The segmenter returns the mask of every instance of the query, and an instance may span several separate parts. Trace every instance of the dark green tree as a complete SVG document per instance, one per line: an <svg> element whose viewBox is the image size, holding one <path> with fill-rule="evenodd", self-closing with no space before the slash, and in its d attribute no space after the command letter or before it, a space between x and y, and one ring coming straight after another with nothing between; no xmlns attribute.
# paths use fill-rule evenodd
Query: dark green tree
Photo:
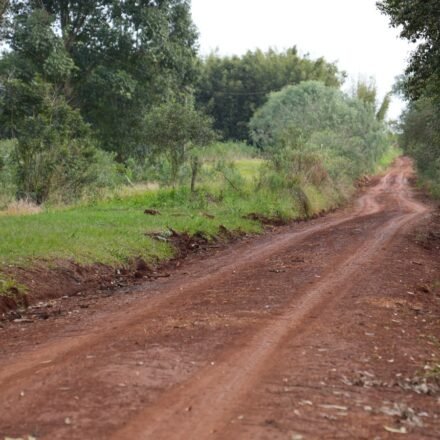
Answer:
<svg viewBox="0 0 440 440"><path fill-rule="evenodd" d="M184 100L172 100L164 103L154 108L148 115L146 119L146 127L148 134L148 140L156 154L163 154L168 160L171 167L171 173L170 180L173 186L177 183L179 171L183 164L188 160L191 167L191 191L195 190L196 179L199 169L199 149L209 145L217 137L212 127L212 119L205 114L195 109L193 102L190 98Z"/></svg>
<svg viewBox="0 0 440 440"><path fill-rule="evenodd" d="M418 47L413 53L406 71L406 80L404 84L404 90L407 96L412 99L419 99L429 88L429 94L437 96L440 100L440 2L436 0L384 0L377 3L379 9L390 17L392 26L400 29L401 37L414 43L418 43Z"/></svg>
<svg viewBox="0 0 440 440"><path fill-rule="evenodd" d="M31 72L41 74L41 67L46 66L45 79L56 85L70 105L79 109L82 115L95 131L102 147L116 152L121 160L133 154L143 154L145 149L143 121L146 113L153 105L165 100L175 92L190 88L194 79L197 33L191 21L190 6L188 0L96 0L11 0L11 20L8 39L14 53L19 54L20 62L10 67L21 77L23 68L31 79ZM23 47L21 34L31 34L27 28L36 17L40 19L38 33L49 41L30 52ZM49 75L51 66L55 66L58 72L62 63L70 74L55 78ZM45 15L47 20L40 20Z"/></svg>
<svg viewBox="0 0 440 440"><path fill-rule="evenodd" d="M413 53L403 78L399 81L398 88L409 101L409 106L402 116L400 127L402 131L401 142L405 151L416 159L417 165L423 176L428 178L432 185L433 190L440 198L440 2L436 0L384 0L377 3L380 10L390 17L392 26L397 27L401 30L401 37L419 45Z"/></svg>
<svg viewBox="0 0 440 440"><path fill-rule="evenodd" d="M15 80L5 83L7 103L14 102L18 104L18 108L28 108L27 112L21 112L14 118L14 134L17 140L14 154L16 162L18 197L34 200L37 204L43 202L58 192L58 199L67 202L80 196L84 188L96 181L97 175L93 171L93 165L97 162L99 153L95 147L89 126L85 124L78 110L73 110L67 103L62 95L58 94L52 85L38 78L28 84Z"/></svg>
<svg viewBox="0 0 440 440"><path fill-rule="evenodd" d="M258 50L253 52L249 51L244 56L221 57L213 53L201 62L201 77L196 88L197 102L206 108L209 114L214 118L215 128L221 132L225 138L239 140L249 140L248 124L255 111L267 101L269 93L280 90L287 85L293 85L305 80L319 80L330 86L339 87L344 77L334 64L328 63L323 59L311 60L307 56L301 57L295 47L281 53L271 50L265 52Z"/></svg>

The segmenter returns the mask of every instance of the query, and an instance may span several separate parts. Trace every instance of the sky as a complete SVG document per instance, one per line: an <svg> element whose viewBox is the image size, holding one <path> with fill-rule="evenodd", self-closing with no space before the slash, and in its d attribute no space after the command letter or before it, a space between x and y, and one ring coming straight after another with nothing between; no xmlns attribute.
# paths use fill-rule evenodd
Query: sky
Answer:
<svg viewBox="0 0 440 440"><path fill-rule="evenodd" d="M222 55L241 55L248 50L273 48L283 50L296 45L302 55L308 54L313 58L324 57L327 61L336 62L339 68L349 74L344 89L349 90L358 78L375 78L380 98L390 91L397 76L403 72L412 49L411 45L398 37L398 30L389 27L388 17L384 16L376 9L374 0L192 0L192 16L200 34L200 53L204 55L216 50ZM388 117L394 119L398 117L405 104L399 99L394 97Z"/></svg>

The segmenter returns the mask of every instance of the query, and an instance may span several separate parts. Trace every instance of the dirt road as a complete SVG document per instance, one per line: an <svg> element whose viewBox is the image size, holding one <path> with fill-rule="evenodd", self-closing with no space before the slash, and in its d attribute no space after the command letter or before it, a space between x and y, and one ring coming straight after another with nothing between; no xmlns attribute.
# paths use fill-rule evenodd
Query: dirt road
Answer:
<svg viewBox="0 0 440 440"><path fill-rule="evenodd" d="M433 224L431 209L413 198L408 182L412 169L408 159L399 159L391 170L348 209L311 222L280 228L262 237L241 241L208 257L193 256L168 278L159 279L132 290L115 293L106 297L85 297L61 300L60 313L40 322L4 324L0 331L0 437L50 439L302 439L347 438L383 439L405 434L407 438L440 438L440 395L435 372L440 360L440 306L436 290L440 267L438 242L426 241Z"/></svg>

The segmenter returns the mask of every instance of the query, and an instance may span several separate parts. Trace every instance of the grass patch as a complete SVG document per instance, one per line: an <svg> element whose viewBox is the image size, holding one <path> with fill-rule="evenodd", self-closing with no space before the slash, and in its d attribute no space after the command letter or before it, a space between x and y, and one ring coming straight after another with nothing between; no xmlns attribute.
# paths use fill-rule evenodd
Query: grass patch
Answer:
<svg viewBox="0 0 440 440"><path fill-rule="evenodd" d="M263 159L254 158L252 159L239 159L234 162L235 166L237 170L244 179L251 181L258 178L259 173L262 166L265 162Z"/></svg>
<svg viewBox="0 0 440 440"><path fill-rule="evenodd" d="M169 227L181 232L185 231L191 234L201 231L210 236L216 235L221 224L231 230L243 230L249 232L258 232L260 228L259 224L240 218L246 207L237 208L224 199L220 202L207 200L207 194L202 193L195 199L183 189L178 190L150 190L143 193L124 197L118 197L91 205L58 210L49 210L33 216L10 216L0 217L0 231L2 238L0 242L0 264L29 264L36 259L71 259L84 264L96 262L113 265L126 264L131 258L140 257L147 261L162 260L170 257L173 251L169 245L152 239L145 234L152 232L160 232ZM152 216L143 214L146 208L160 209L160 215ZM209 215L215 218L208 218L205 211L209 211Z"/></svg>
<svg viewBox="0 0 440 440"><path fill-rule="evenodd" d="M286 189L272 191L266 188L257 189L244 178L238 192L227 184L209 187L201 187L195 195L186 188L166 189L145 188L127 193L122 192L106 200L63 209L49 209L31 216L0 216L0 264L30 265L36 260L47 260L68 259L84 264L101 263L117 266L124 265L134 258L140 258L152 262L168 259L173 255L173 249L168 243L155 240L148 234L164 232L169 228L190 234L201 232L210 238L216 236L221 225L231 231L259 233L263 226L257 221L245 217L252 213L257 213L267 218L281 219L285 221L305 216L294 194ZM311 214L333 207L336 202L333 196L311 187L306 191L311 202ZM159 211L158 215L144 215L145 208ZM252 163L252 167L259 166Z"/></svg>
<svg viewBox="0 0 440 440"><path fill-rule="evenodd" d="M393 162L395 159L403 154L402 150L396 146L391 146L382 156L379 161L377 167L376 171L377 173L382 172L388 168Z"/></svg>
<svg viewBox="0 0 440 440"><path fill-rule="evenodd" d="M263 227L258 218L286 221L303 218L334 208L342 203L350 192L351 182L334 188L330 185L319 187L309 184L296 188L287 185L283 176L272 176L267 182L261 181L266 161L249 152L249 147L242 144L225 145L219 144L212 147L211 156L233 161L233 167L217 167L214 160L205 164L200 175L196 193L191 193L187 185L174 188L160 188L154 184L140 184L129 186L107 193L103 200L83 200L79 205L63 208L49 207L34 215L21 215L19 211L12 215L0 215L0 265L12 265L31 266L37 260L43 260L51 264L59 260L70 260L83 264L101 263L117 267L125 265L137 257L150 262L163 261L173 256L174 249L169 243L156 240L150 236L165 233L170 228L178 232L191 235L199 232L211 238L217 235L222 226L233 232L259 233ZM397 149L387 153L381 162L382 166L391 163L398 154ZM145 215L145 209L157 210L159 215Z"/></svg>

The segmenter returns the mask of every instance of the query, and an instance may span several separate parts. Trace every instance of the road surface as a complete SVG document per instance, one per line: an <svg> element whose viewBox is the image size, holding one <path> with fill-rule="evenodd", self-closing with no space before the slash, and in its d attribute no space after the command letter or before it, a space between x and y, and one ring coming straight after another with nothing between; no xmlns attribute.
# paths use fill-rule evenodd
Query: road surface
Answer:
<svg viewBox="0 0 440 440"><path fill-rule="evenodd" d="M0 437L50 439L252 439L393 438L400 434L412 438L440 438L440 413L436 389L425 390L417 372L438 355L422 336L435 338L438 334L438 309L424 310L426 302L417 302L417 286L439 269L434 260L431 267L407 242L409 232L431 215L429 207L414 198L407 181L412 172L410 160L402 158L373 186L367 189L351 207L319 219L282 228L273 233L239 242L210 256L191 258L170 276L102 299L82 298L73 303L70 310L38 323L7 324L0 332Z"/></svg>

